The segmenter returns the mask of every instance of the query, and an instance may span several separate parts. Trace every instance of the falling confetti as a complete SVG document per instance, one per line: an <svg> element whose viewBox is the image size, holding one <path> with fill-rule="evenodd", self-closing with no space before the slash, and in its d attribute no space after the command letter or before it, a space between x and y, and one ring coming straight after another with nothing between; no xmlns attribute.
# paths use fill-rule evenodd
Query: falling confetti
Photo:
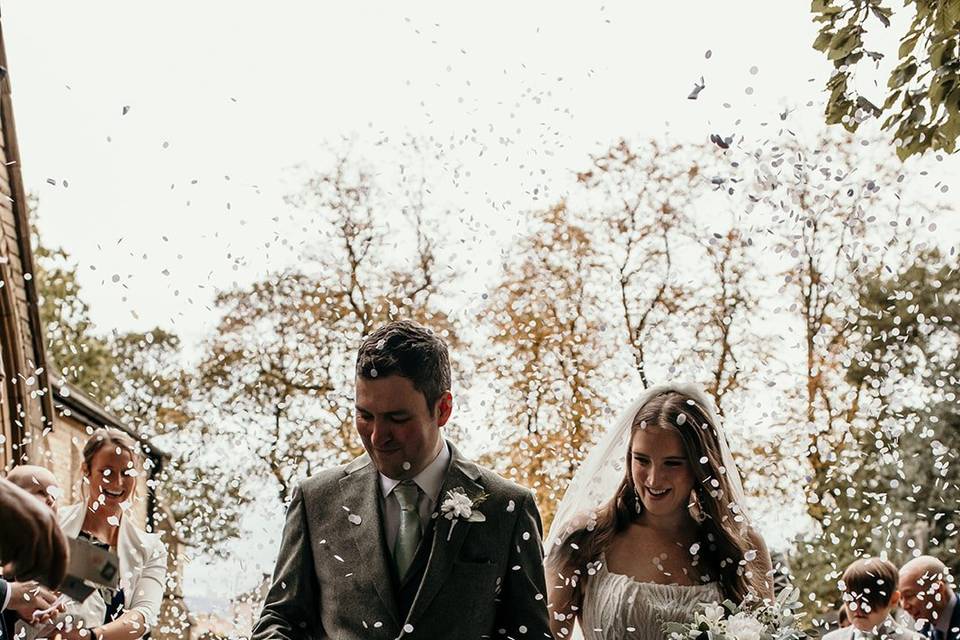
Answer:
<svg viewBox="0 0 960 640"><path fill-rule="evenodd" d="M687 97L687 98L691 100L695 100L699 97L700 93L704 90L706 85L703 77L701 76L699 83L694 83L694 88Z"/></svg>

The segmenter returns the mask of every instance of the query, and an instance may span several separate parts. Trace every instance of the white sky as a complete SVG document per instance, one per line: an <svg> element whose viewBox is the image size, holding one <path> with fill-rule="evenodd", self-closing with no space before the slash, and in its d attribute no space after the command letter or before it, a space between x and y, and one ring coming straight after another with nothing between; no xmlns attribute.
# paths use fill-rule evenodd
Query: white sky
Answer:
<svg viewBox="0 0 960 640"><path fill-rule="evenodd" d="M154 2L103 1L95 3L3 0L3 21L26 188L40 197L40 228L46 243L64 247L80 263L83 294L100 329L144 329L159 325L177 332L193 347L217 320L209 307L215 290L290 265L299 244L317 241L281 200L298 187L298 167L323 168L345 136L354 138L359 157L375 167L394 161L375 143L385 138L398 143L407 133L448 143L444 161L469 173L456 188L446 181L437 187L458 215L450 230L468 237L467 252L481 268L466 296L482 291L525 210L561 196L572 183L572 173L619 136L704 141L711 134L774 135L783 108L795 109L785 124L808 134L820 128L823 83L831 67L810 45L817 31L803 2L606 2L367 3L174 1ZM960 161L951 158L934 166L927 187L944 180L955 190ZM264 536L274 541L280 533L275 519L262 523ZM707 85L696 102L686 96L702 75ZM265 545L261 564L269 571L273 552ZM187 589L205 590L199 577Z"/></svg>
<svg viewBox="0 0 960 640"><path fill-rule="evenodd" d="M736 16L708 5L694 12L637 2L586 9L582 4L486 3L475 13L445 5L273 3L267 13L261 3L55 3L7 0L2 8L27 188L40 196L41 228L48 243L63 245L83 264L84 292L101 327L143 327L161 323L195 339L209 323L212 288L257 275L291 258L262 246L275 232L293 234L280 196L296 188L290 169L296 165L321 166L339 136L356 134L364 145L384 135L398 141L406 131L443 140L478 131L480 143L454 152L473 175L471 195L459 194L460 205L494 227L504 220L484 200L512 201L511 216L531 203L527 193L542 183L560 190L593 151L622 135L663 135L668 118L675 136L700 141L716 129L730 133L730 122L751 107L773 119L784 103L805 103L820 87L806 80L827 69L808 45L813 33L805 9L778 3L744 4ZM685 98L701 74L709 85L697 102ZM549 170L546 176L529 177L532 166ZM510 147L499 142L501 135L516 140ZM786 35L778 25L795 24Z"/></svg>

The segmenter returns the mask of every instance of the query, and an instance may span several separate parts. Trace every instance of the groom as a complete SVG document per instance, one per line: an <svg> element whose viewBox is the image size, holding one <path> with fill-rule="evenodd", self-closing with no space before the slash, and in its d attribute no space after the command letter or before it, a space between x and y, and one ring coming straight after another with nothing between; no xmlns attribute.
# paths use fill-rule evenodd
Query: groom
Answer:
<svg viewBox="0 0 960 640"><path fill-rule="evenodd" d="M540 515L530 493L466 459L439 433L452 413L450 364L446 344L426 328L410 321L395 321L379 328L361 342L356 365L356 428L367 453L349 464L322 472L304 481L293 493L271 587L251 640L311 638L353 640L406 638L411 640L503 638L550 638L542 557Z"/></svg>

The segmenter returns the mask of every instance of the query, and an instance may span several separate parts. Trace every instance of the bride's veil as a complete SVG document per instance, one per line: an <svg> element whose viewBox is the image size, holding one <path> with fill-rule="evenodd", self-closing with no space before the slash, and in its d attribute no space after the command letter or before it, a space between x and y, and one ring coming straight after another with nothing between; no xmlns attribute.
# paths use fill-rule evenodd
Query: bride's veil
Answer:
<svg viewBox="0 0 960 640"><path fill-rule="evenodd" d="M622 411L615 422L607 428L596 445L588 455L570 483L558 508L546 541L545 550L548 557L556 544L567 537L575 526L583 526L582 521L586 514L588 521L595 521L595 516L589 516L611 499L624 475L628 441L635 416L646 403L657 396L670 391L678 392L695 401L715 427L721 453L721 473L726 476L731 494L730 499L739 521L746 525L746 513L741 480L727 442L712 399L697 384L677 382L654 386L644 391Z"/></svg>

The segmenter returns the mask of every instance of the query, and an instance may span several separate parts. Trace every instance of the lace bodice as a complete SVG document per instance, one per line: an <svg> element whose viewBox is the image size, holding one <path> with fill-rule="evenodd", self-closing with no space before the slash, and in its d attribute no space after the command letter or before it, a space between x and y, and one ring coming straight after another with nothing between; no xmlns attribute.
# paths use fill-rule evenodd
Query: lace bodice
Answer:
<svg viewBox="0 0 960 640"><path fill-rule="evenodd" d="M722 598L718 582L690 586L672 585L638 581L626 575L607 572L605 557L601 556L596 573L587 579L584 590L581 618L581 627L585 640L663 640L665 636L661 628L665 622L691 622L699 604L721 602Z"/></svg>

